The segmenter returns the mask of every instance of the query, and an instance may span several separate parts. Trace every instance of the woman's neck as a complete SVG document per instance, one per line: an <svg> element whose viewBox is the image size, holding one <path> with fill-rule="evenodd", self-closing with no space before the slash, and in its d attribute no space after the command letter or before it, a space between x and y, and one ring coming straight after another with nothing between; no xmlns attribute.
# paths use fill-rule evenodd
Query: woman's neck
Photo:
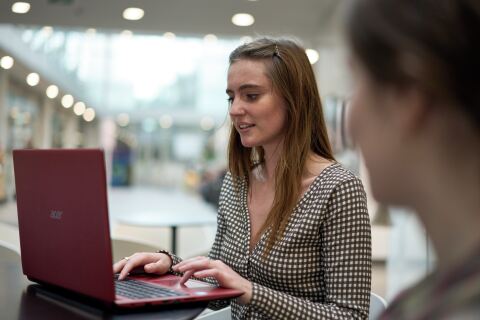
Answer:
<svg viewBox="0 0 480 320"><path fill-rule="evenodd" d="M438 259L437 267L440 272L449 270L466 258L470 254L476 250L480 250L480 234L477 229L480 224L480 158L468 161L464 157L461 164L454 164L440 168L436 168L430 164L430 168L424 168L423 185L414 202L414 206L418 213L435 248Z"/></svg>
<svg viewBox="0 0 480 320"><path fill-rule="evenodd" d="M262 170L263 178L267 181L274 181L275 177L275 171L283 149L283 140L274 144L263 146L264 154L264 162Z"/></svg>

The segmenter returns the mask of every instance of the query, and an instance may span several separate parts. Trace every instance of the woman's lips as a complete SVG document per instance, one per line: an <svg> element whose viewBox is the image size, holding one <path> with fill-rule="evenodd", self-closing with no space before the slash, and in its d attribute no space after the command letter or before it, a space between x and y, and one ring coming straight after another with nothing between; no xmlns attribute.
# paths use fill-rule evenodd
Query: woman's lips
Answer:
<svg viewBox="0 0 480 320"><path fill-rule="evenodd" d="M254 124L250 124L242 123L237 125L237 129L242 132L248 131L251 128L255 126Z"/></svg>

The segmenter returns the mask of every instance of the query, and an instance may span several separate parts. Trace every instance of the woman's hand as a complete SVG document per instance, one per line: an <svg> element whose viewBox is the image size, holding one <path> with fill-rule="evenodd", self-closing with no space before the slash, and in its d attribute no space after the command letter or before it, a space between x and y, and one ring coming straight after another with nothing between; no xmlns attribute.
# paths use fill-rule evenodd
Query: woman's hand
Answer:
<svg viewBox="0 0 480 320"><path fill-rule="evenodd" d="M212 260L206 257L201 256L185 260L175 265L172 269L175 271L184 273L188 271L193 271L193 277L200 278L212 277L216 279L220 286L227 288L242 290L245 293L237 299L240 304L246 304L250 302L252 294L252 283L241 276L220 260Z"/></svg>
<svg viewBox="0 0 480 320"><path fill-rule="evenodd" d="M118 280L123 280L133 269L144 266L142 267L146 273L165 274L170 268L172 264L172 260L167 254L161 253L153 253L144 252L140 253L136 253L117 262L113 266L113 273L120 273Z"/></svg>

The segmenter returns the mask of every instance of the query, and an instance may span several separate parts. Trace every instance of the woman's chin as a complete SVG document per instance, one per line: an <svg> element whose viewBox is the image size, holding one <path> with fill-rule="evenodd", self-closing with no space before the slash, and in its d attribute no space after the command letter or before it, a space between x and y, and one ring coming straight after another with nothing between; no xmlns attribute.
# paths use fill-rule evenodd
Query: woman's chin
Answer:
<svg viewBox="0 0 480 320"><path fill-rule="evenodd" d="M241 144L242 142L243 147L250 148L254 148L252 147L258 146L258 144L251 140L243 139L241 139Z"/></svg>

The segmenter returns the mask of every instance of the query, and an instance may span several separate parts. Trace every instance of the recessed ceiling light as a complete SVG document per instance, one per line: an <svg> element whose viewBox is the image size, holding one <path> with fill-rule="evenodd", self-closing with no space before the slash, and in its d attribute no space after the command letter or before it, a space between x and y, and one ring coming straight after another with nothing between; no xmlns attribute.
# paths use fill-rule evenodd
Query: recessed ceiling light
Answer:
<svg viewBox="0 0 480 320"><path fill-rule="evenodd" d="M80 102L75 103L74 108L73 106L74 113L78 116L82 116L86 109L86 107L84 103L79 101Z"/></svg>
<svg viewBox="0 0 480 320"><path fill-rule="evenodd" d="M217 36L216 36L213 34L208 34L204 36L204 41L208 43L213 43L217 41L218 40Z"/></svg>
<svg viewBox="0 0 480 320"><path fill-rule="evenodd" d="M41 30L41 31L44 35L49 36L53 33L53 27L49 26L44 26Z"/></svg>
<svg viewBox="0 0 480 320"><path fill-rule="evenodd" d="M18 107L15 106L11 108L10 111L10 117L14 119L16 119L18 117L19 111Z"/></svg>
<svg viewBox="0 0 480 320"><path fill-rule="evenodd" d="M118 125L122 127L127 127L130 122L130 118L128 114L126 113L122 113L118 115L116 120Z"/></svg>
<svg viewBox="0 0 480 320"><path fill-rule="evenodd" d="M12 68L14 64L14 59L12 57L8 56L5 56L0 59L0 65L2 68L7 70Z"/></svg>
<svg viewBox="0 0 480 320"><path fill-rule="evenodd" d="M31 73L27 75L26 80L27 84L32 87L38 85L39 81L40 81L40 77L39 77L38 73Z"/></svg>
<svg viewBox="0 0 480 320"><path fill-rule="evenodd" d="M96 29L94 28L89 28L86 30L86 34L91 35L95 35L96 33Z"/></svg>
<svg viewBox="0 0 480 320"><path fill-rule="evenodd" d="M92 108L87 108L83 114L83 119L88 122L91 122L95 117L95 110Z"/></svg>
<svg viewBox="0 0 480 320"><path fill-rule="evenodd" d="M66 95L64 95L61 100L61 103L64 108L68 108L72 107L73 103L74 103L74 99L72 95L68 94Z"/></svg>
<svg viewBox="0 0 480 320"><path fill-rule="evenodd" d="M172 126L173 122L173 118L169 115L164 115L159 119L159 123L161 127L161 128L166 129L170 128Z"/></svg>
<svg viewBox="0 0 480 320"><path fill-rule="evenodd" d="M200 121L200 126L204 131L208 131L214 128L215 122L213 118L208 116L204 116Z"/></svg>
<svg viewBox="0 0 480 320"><path fill-rule="evenodd" d="M57 98L59 91L58 87L54 85L50 85L46 90L46 95L51 99Z"/></svg>
<svg viewBox="0 0 480 320"><path fill-rule="evenodd" d="M306 49L305 51L309 60L312 65L316 63L317 62L319 58L319 54L316 50L312 49Z"/></svg>
<svg viewBox="0 0 480 320"><path fill-rule="evenodd" d="M253 16L251 14L245 13L238 13L234 15L231 20L234 25L241 26L248 26L252 25L255 21Z"/></svg>
<svg viewBox="0 0 480 320"><path fill-rule="evenodd" d="M240 39L241 42L245 44L250 42L254 39L250 36L242 36Z"/></svg>
<svg viewBox="0 0 480 320"><path fill-rule="evenodd" d="M176 38L176 35L174 33L170 32L165 32L163 36L167 39L172 40Z"/></svg>
<svg viewBox="0 0 480 320"><path fill-rule="evenodd" d="M124 10L123 14L123 18L127 20L139 20L143 18L144 14L144 10L140 8L131 7Z"/></svg>
<svg viewBox="0 0 480 320"><path fill-rule="evenodd" d="M19 14L23 14L27 13L30 9L30 3L26 2L15 2L12 6L11 8L12 12Z"/></svg>
<svg viewBox="0 0 480 320"><path fill-rule="evenodd" d="M121 33L121 35L127 37L131 37L133 34L133 32L129 30L123 30Z"/></svg>

